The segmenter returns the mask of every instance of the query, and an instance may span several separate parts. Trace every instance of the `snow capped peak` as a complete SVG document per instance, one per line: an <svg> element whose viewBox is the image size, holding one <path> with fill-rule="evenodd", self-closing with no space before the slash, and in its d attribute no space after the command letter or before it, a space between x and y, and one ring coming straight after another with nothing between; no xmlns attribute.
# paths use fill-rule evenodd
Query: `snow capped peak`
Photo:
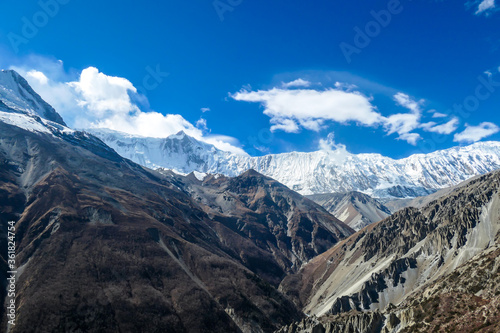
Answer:
<svg viewBox="0 0 500 333"><path fill-rule="evenodd" d="M169 136L164 140L167 141L172 141L174 140L182 142L186 144L203 147L203 148L207 148L209 146L211 147L213 145L209 145L196 139L188 135L182 130L177 133Z"/></svg>
<svg viewBox="0 0 500 333"><path fill-rule="evenodd" d="M66 126L63 120L58 113L35 92L24 78L15 71L13 70L0 70L0 111L12 113L18 113L30 115L35 115L50 121Z"/></svg>
<svg viewBox="0 0 500 333"><path fill-rule="evenodd" d="M14 70L6 70L2 69L1 71L0 69L0 82L8 82L9 80L12 81L16 82L23 78L23 77Z"/></svg>
<svg viewBox="0 0 500 333"><path fill-rule="evenodd" d="M173 135L170 135L169 138L174 139L182 139L188 136L187 135L183 130L182 130L177 133Z"/></svg>
<svg viewBox="0 0 500 333"><path fill-rule="evenodd" d="M160 168L169 169L181 174L188 174L194 171L205 174L220 174L231 177L237 176L250 169L277 180L294 190L302 194L335 193L357 191L379 198L409 198L430 194L441 188L453 186L476 175L483 174L500 168L500 142L483 142L464 147L456 147L427 154L418 154L397 160L377 154L352 154L343 147L307 153L295 152L254 157L238 155L216 149L214 146L198 141L185 133L179 133L164 139L133 137L110 131L105 134L98 131L90 131L123 156L147 167L155 169Z"/></svg>

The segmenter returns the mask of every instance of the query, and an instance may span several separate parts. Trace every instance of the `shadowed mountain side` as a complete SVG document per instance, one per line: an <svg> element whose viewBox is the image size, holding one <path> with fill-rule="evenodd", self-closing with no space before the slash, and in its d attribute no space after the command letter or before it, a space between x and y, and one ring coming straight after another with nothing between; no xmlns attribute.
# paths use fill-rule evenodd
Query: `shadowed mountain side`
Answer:
<svg viewBox="0 0 500 333"><path fill-rule="evenodd" d="M205 211L211 218L249 240L259 248L271 253L283 272L289 273L295 272L305 263L317 255L329 249L341 240L351 235L354 231L327 212L322 207L307 199L271 178L261 175L252 169L239 176L232 178L221 176L208 176L202 181L198 180L193 174L184 177L176 175L168 171L164 172L173 182L188 193L193 198L201 204ZM229 238L224 236L224 241L231 247L238 246ZM263 267L264 262L260 260L252 264ZM283 276L275 280L279 283Z"/></svg>
<svg viewBox="0 0 500 333"><path fill-rule="evenodd" d="M0 242L5 243L6 221L16 220L17 261L20 274L17 284L17 320L10 332L27 332L36 327L38 332L95 331L109 332L124 331L161 332L269 332L301 316L300 312L270 284L247 267L249 262L269 259L269 276L275 276L272 272L280 269L269 254L219 222L211 219L194 201L159 174L147 170L120 157L99 140L81 133L59 137L43 133L35 133L0 122L0 185L2 237ZM242 244L236 248L225 245L223 234ZM2 266L7 257L2 252Z"/></svg>

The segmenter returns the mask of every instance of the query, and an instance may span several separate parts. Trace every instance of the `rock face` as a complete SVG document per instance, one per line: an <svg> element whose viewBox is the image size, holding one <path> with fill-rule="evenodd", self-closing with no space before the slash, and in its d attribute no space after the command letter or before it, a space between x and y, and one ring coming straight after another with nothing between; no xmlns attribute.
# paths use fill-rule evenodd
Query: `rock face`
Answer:
<svg viewBox="0 0 500 333"><path fill-rule="evenodd" d="M399 321L399 332L422 332L437 331L444 332L448 331L463 332L500 332L500 249L498 236L496 245L484 251L453 272L444 276L433 283L420 290L406 300L396 308L390 310L390 315Z"/></svg>
<svg viewBox="0 0 500 333"><path fill-rule="evenodd" d="M360 230L368 225L379 221L391 215L391 211L379 201L365 194L358 192L349 192L345 193L319 194L306 196L310 199L324 207L329 212L343 222L355 230Z"/></svg>
<svg viewBox="0 0 500 333"><path fill-rule="evenodd" d="M456 185L472 177L496 170L500 168L500 142L480 142L467 147L457 147L428 154L417 154L404 159L396 160L376 154L352 154L343 149L305 153L296 152L256 157L237 155L221 150L181 133L162 139L139 137L112 131L96 129L90 131L123 156L147 167L155 169L160 168L171 169L179 173L188 174L194 171L235 177L252 168L260 173L277 180L291 189L305 195L327 193L340 193L354 191L362 192L376 198L412 198L431 194L440 189Z"/></svg>
<svg viewBox="0 0 500 333"><path fill-rule="evenodd" d="M420 321L432 312L428 306L431 298L435 304L461 295L468 307L459 311L454 309L461 306L456 300L438 307L443 321L426 318L426 324L431 322L438 328L446 322L447 327L462 327L459 331L469 332L471 327L496 327L497 321L490 320L498 315L497 300L499 293L498 276L498 260L494 253L498 253L500 222L500 172L494 172L470 181L447 195L431 202L421 209L407 208L378 223L365 228L305 265L298 274L285 278L280 289L295 300L296 304L303 308L307 314L318 316L338 315L350 316L357 311L372 313L380 310L392 324L384 323L386 332L400 331L404 327L408 327L408 332L413 332L412 325L424 332L429 330L429 326ZM477 314L477 306L484 306L485 316L475 320L465 319Z"/></svg>
<svg viewBox="0 0 500 333"><path fill-rule="evenodd" d="M385 317L379 311L366 313L354 312L344 315L331 316L326 316L319 319L314 317L304 319L300 322L291 324L280 329L275 333L380 333L384 325Z"/></svg>

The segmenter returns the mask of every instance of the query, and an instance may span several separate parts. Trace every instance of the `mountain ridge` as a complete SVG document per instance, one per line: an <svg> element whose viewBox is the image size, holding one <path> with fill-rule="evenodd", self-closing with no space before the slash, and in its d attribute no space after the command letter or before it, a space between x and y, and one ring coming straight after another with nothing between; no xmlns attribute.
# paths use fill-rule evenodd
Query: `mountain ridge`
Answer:
<svg viewBox="0 0 500 333"><path fill-rule="evenodd" d="M0 111L8 112L21 113L31 115L37 115L45 119L59 124L60 125L67 126L61 116L57 113L55 109L42 99L39 94L35 92L24 78L14 70L0 70Z"/></svg>
<svg viewBox="0 0 500 333"><path fill-rule="evenodd" d="M333 215L357 231L372 223L377 222L391 215L391 211L379 201L367 195L360 192L352 191L353 192L341 193L307 195L306 197L314 201L322 206Z"/></svg>
<svg viewBox="0 0 500 333"><path fill-rule="evenodd" d="M431 194L443 188L454 186L474 176L500 169L500 142L493 141L476 143L468 146L451 148L427 154L416 154L402 159L396 160L377 154L352 154L341 148L334 150L305 153L294 152L290 153L274 154L256 157L237 155L221 150L192 138L186 145L175 135L162 139L141 137L123 134L109 130L89 129L87 131L98 137L123 156L152 169L165 168L183 174L188 174L194 171L202 173L221 174L234 177L249 169L253 169L265 175L277 180L303 195L357 191L378 198L412 198Z"/></svg>

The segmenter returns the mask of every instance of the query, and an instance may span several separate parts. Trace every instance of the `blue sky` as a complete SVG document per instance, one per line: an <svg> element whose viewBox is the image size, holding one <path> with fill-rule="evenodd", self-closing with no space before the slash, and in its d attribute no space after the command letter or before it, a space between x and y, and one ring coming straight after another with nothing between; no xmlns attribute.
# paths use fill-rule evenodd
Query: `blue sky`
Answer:
<svg viewBox="0 0 500 333"><path fill-rule="evenodd" d="M354 153L373 152L397 158L482 140L499 140L500 112L500 5L491 0L471 1L390 0L386 1L312 1L210 0L189 2L61 0L17 2L9 0L0 3L0 67L17 69L49 103L53 104L71 126L82 128L94 126L106 127L141 135L165 136L182 129L201 140L215 144L220 148L253 155L291 151L311 151L341 144Z"/></svg>

